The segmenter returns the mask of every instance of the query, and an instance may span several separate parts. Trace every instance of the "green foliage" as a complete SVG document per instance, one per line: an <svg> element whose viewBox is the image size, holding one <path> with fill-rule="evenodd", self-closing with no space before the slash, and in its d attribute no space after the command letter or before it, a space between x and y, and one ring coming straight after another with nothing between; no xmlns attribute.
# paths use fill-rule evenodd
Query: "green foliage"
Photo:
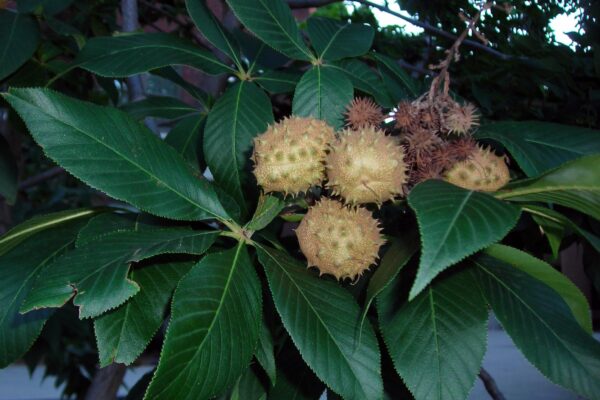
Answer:
<svg viewBox="0 0 600 400"><path fill-rule="evenodd" d="M16 70L28 60L33 54L38 46L39 38L39 31L38 26L35 21L31 16L16 13L6 10L0 9L0 35L3 39L0 45L0 80L4 79Z"/></svg>

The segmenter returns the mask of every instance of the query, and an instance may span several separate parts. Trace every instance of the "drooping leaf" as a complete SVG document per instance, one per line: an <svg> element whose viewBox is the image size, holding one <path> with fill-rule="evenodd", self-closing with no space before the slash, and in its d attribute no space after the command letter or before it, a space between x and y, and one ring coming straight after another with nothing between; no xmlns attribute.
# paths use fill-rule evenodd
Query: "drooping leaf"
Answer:
<svg viewBox="0 0 600 400"><path fill-rule="evenodd" d="M228 398L230 400L267 400L267 394L266 389L259 378L253 365L250 365L245 371L239 379Z"/></svg>
<svg viewBox="0 0 600 400"><path fill-rule="evenodd" d="M173 97L161 96L148 96L147 98L137 101L125 104L122 109L138 120L142 120L147 117L154 117L166 119L177 119L191 114L198 113L197 109L180 100Z"/></svg>
<svg viewBox="0 0 600 400"><path fill-rule="evenodd" d="M170 34L160 33L139 33L108 37L96 37L89 39L74 61L72 67L80 67L101 76L110 77L124 77L167 66L180 65L187 65L209 74L235 73L235 70L219 61L213 54L189 42Z"/></svg>
<svg viewBox="0 0 600 400"><path fill-rule="evenodd" d="M356 59L344 59L328 65L338 69L348 77L356 89L373 96L376 102L383 107L392 108L396 103L391 98L386 87L378 73L363 62Z"/></svg>
<svg viewBox="0 0 600 400"><path fill-rule="evenodd" d="M556 291L524 272L488 255L481 255L473 262L478 268L479 282L487 299L500 323L527 359L548 378L555 383L573 390L586 398L600 399L600 382L598 378L600 369L600 344L593 337L583 330L572 314L570 309Z"/></svg>
<svg viewBox="0 0 600 400"><path fill-rule="evenodd" d="M264 228L282 211L285 206L285 202L277 197L272 195L261 195L255 212L250 222L245 226L249 230L256 231Z"/></svg>
<svg viewBox="0 0 600 400"><path fill-rule="evenodd" d="M335 61L343 58L360 56L368 52L371 47L374 36L374 31L371 26L363 24L352 24L344 23L328 18L316 17L312 17L308 20L307 29L311 42L321 59L329 61Z"/></svg>
<svg viewBox="0 0 600 400"><path fill-rule="evenodd" d="M296 21L286 3L282 0L227 0L227 2L240 21L252 32L269 46L293 59L309 61L314 57L304 42L297 26Z"/></svg>
<svg viewBox="0 0 600 400"><path fill-rule="evenodd" d="M10 250L0 256L0 300L3 304L0 308L0 369L5 367L19 358L29 349L39 335L45 322L51 314L51 310L42 310L29 314L23 315L19 313L19 307L31 289L38 274L45 266L74 242L77 232L86 221L82 218L49 228L45 231L34 235L30 235L21 242L19 246Z"/></svg>
<svg viewBox="0 0 600 400"><path fill-rule="evenodd" d="M14 204L17 195L18 185L18 168L15 160L9 145L2 135L0 135L0 196L3 196L7 203L10 205Z"/></svg>
<svg viewBox="0 0 600 400"><path fill-rule="evenodd" d="M261 297L260 284L244 244L240 243L234 248L224 252L207 255L181 280L175 292L172 305L172 315L157 370L146 395L146 399L209 399L219 394L234 384L249 364L257 342L259 326L261 319Z"/></svg>
<svg viewBox="0 0 600 400"><path fill-rule="evenodd" d="M303 117L312 117L326 121L328 124L337 129L343 127L343 114L348 103L352 100L353 94L353 89L352 84L345 75L340 73L331 67L317 65L306 72L302 77L296 88L294 95L292 108L293 114Z"/></svg>
<svg viewBox="0 0 600 400"><path fill-rule="evenodd" d="M34 53L38 45L39 39L39 29L35 20L30 16L9 11L4 9L0 9L0 36L2 39L0 42L0 81L8 76L15 71L29 59Z"/></svg>
<svg viewBox="0 0 600 400"><path fill-rule="evenodd" d="M74 297L74 304L80 307L79 312L80 318L95 317L120 305L139 291L139 285L127 277L130 263L149 258L156 255L168 253L203 254L217 237L218 232L210 231L195 231L184 229L167 228L154 230L117 232L103 236L98 239L67 253L45 268L39 275L32 289L20 308L23 313L42 308L59 307L65 304L70 298Z"/></svg>
<svg viewBox="0 0 600 400"><path fill-rule="evenodd" d="M396 102L403 99L419 97L421 89L419 82L414 79L401 67L391 58L378 53L373 53L372 55L377 61L385 84L391 94Z"/></svg>
<svg viewBox="0 0 600 400"><path fill-rule="evenodd" d="M172 293L180 279L190 270L192 264L188 262L180 262L178 263L167 263L153 264L131 272L130 279L138 284L140 288L139 293L123 305L95 319L94 328L99 354L101 368L114 362L129 365L134 362L146 347L163 322L165 311Z"/></svg>
<svg viewBox="0 0 600 400"><path fill-rule="evenodd" d="M600 153L570 161L537 177L514 182L506 186L496 194L496 198L519 202L546 202L558 204L574 209L600 220L600 167Z"/></svg>
<svg viewBox="0 0 600 400"><path fill-rule="evenodd" d="M263 319L259 332L259 336L258 347L255 353L255 357L269 378L273 386L276 384L277 370L275 361L273 337L265 321Z"/></svg>
<svg viewBox="0 0 600 400"><path fill-rule="evenodd" d="M381 399L383 391L380 369L380 354L375 336L370 324L365 325L361 343L356 343L360 311L352 296L346 291L330 281L316 278L303 266L299 262L282 252L257 245L257 251L260 262L264 266L275 305L285 327L306 362L320 379L336 392L348 399Z"/></svg>
<svg viewBox="0 0 600 400"><path fill-rule="evenodd" d="M486 349L488 311L487 306L471 269L459 271L435 281L411 301L406 303L390 321L382 321L382 330L385 343L397 371L411 392L417 400L425 400L466 399L477 378Z"/></svg>
<svg viewBox="0 0 600 400"><path fill-rule="evenodd" d="M233 36L226 30L212 13L206 5L205 0L186 0L186 7L190 16L198 29L207 40L232 59L238 68L242 69L242 63L240 57L240 50Z"/></svg>
<svg viewBox="0 0 600 400"><path fill-rule="evenodd" d="M4 96L24 120L34 138L44 149L47 155L71 173L91 186L101 190L115 198L127 201L137 207L159 216L176 219L200 220L210 218L228 218L212 186L205 180L194 176L184 160L173 149L166 145L150 131L125 113L116 109L87 104L46 89L12 89Z"/></svg>
<svg viewBox="0 0 600 400"><path fill-rule="evenodd" d="M235 198L242 207L246 207L243 185L247 183L249 178L250 155L253 138L267 129L268 124L274 121L271 103L267 95L252 82L242 81L228 89L218 100L208 116L204 136L204 156L212 173L219 185Z"/></svg>
<svg viewBox="0 0 600 400"><path fill-rule="evenodd" d="M173 127L166 137L165 142L175 148L194 169L199 172L204 170L206 166L202 149L202 139L206 123L206 116L192 115L182 119Z"/></svg>
<svg viewBox="0 0 600 400"><path fill-rule="evenodd" d="M62 211L34 217L13 228L0 237L0 255L4 254L31 236L39 232L82 218L86 218L98 213L107 210L100 208L84 208L72 210Z"/></svg>
<svg viewBox="0 0 600 400"><path fill-rule="evenodd" d="M281 71L268 71L258 76L253 80L266 90L271 93L277 94L282 93L289 93L293 92L301 76L300 74Z"/></svg>
<svg viewBox="0 0 600 400"><path fill-rule="evenodd" d="M584 156L600 152L600 131L578 127L538 121L506 121L483 125L477 131L475 137L482 139L493 139L503 144L515 159L523 171L530 177L534 177L550 169L555 168L568 161Z"/></svg>
<svg viewBox="0 0 600 400"><path fill-rule="evenodd" d="M575 318L584 330L591 334L592 332L592 323L590 311L588 303L585 297L573 282L545 262L522 251L511 247L499 244L494 244L484 250L484 253L493 258L497 259L522 271L541 281L554 290L559 294L570 309Z"/></svg>
<svg viewBox="0 0 600 400"><path fill-rule="evenodd" d="M470 255L500 240L515 226L521 211L512 205L495 199L487 194L463 189L440 180L430 180L419 184L412 189L408 198L409 205L415 211L421 236L422 248L420 263L416 278L410 293L410 298L414 299L419 292L424 289L431 280L443 270Z"/></svg>
<svg viewBox="0 0 600 400"><path fill-rule="evenodd" d="M203 107L206 108L209 101L207 93L206 93L196 86L182 78L180 74L171 66L167 66L150 71L151 74L158 76L171 82L179 86L180 87L193 97L200 102Z"/></svg>

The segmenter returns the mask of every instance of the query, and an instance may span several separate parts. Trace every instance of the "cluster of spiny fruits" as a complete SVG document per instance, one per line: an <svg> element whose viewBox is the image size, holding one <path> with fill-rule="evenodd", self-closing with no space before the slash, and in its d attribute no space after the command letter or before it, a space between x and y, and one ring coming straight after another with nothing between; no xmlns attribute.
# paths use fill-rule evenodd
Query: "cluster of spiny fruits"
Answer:
<svg viewBox="0 0 600 400"><path fill-rule="evenodd" d="M423 97L412 102L399 103L395 116L395 126L386 135L383 110L370 99L358 98L351 102L346 112L347 128L337 133L326 122L311 118L289 117L271 126L254 140L253 162L255 178L265 193L276 192L295 195L324 184L329 194L309 209L296 231L300 247L308 261L308 265L317 267L321 274L330 274L339 279L357 279L377 260L379 249L384 242L378 222L364 205L381 203L403 195L418 182L428 179L444 179L456 185L473 190L495 191L508 182L509 174L504 159L477 144L469 133L479 124L476 109L471 105L460 105L450 99L432 102Z"/></svg>

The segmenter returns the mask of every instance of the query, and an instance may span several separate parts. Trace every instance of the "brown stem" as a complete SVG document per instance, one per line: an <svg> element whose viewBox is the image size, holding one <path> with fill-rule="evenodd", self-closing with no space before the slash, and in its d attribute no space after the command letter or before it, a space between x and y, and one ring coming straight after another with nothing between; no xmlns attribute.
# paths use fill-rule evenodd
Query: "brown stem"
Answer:
<svg viewBox="0 0 600 400"><path fill-rule="evenodd" d="M506 400L504 396L498 387L495 381L491 375L482 367L479 374L479 377L484 385L485 389L493 400Z"/></svg>
<svg viewBox="0 0 600 400"><path fill-rule="evenodd" d="M59 167L53 167L48 170L24 180L20 183L19 188L21 191L37 185L45 181L53 178L65 172L63 168Z"/></svg>
<svg viewBox="0 0 600 400"><path fill-rule="evenodd" d="M90 387L86 393L85 400L111 400L115 399L119 388L123 380L126 370L126 366L123 364L112 364L108 366L100 369L95 374Z"/></svg>

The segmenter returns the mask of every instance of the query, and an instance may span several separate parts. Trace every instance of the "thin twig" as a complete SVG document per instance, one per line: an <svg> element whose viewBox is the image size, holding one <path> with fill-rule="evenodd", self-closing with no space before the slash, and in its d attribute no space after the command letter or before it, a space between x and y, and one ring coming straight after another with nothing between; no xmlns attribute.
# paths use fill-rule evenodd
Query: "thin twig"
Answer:
<svg viewBox="0 0 600 400"><path fill-rule="evenodd" d="M122 32L135 32L138 28L138 9L137 0L121 0L122 26ZM127 78L128 93L130 101L135 101L144 98L144 92L141 77L140 75L134 75Z"/></svg>
<svg viewBox="0 0 600 400"><path fill-rule="evenodd" d="M479 377L484 385L485 389L493 400L506 400L504 396L498 387L495 381L491 375L482 367L479 373Z"/></svg>
<svg viewBox="0 0 600 400"><path fill-rule="evenodd" d="M43 182L53 178L65 172L64 168L58 167L53 167L48 170L24 180L19 185L19 190L23 191L29 188L37 185Z"/></svg>
<svg viewBox="0 0 600 400"><path fill-rule="evenodd" d="M330 4L335 2L339 2L341 0L288 0L287 2L291 9L297 9L318 7Z"/></svg>

